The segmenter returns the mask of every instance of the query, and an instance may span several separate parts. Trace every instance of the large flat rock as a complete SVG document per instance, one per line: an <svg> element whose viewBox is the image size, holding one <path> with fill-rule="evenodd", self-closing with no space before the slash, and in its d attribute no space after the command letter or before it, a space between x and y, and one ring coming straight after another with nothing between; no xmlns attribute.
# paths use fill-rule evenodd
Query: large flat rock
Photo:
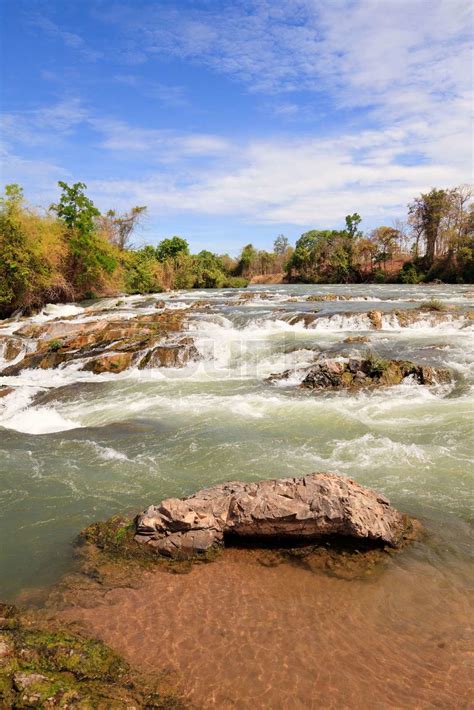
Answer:
<svg viewBox="0 0 474 710"><path fill-rule="evenodd" d="M216 544L223 544L226 539L251 539L277 545L283 541L306 542L335 535L396 547L400 544L406 525L406 517L392 507L384 496L362 486L351 479L329 473L317 473L312 475L248 483L233 482L221 484L204 489L185 499L168 499L146 509L136 520L136 541L152 546L159 553L171 557L192 555L204 552Z"/></svg>

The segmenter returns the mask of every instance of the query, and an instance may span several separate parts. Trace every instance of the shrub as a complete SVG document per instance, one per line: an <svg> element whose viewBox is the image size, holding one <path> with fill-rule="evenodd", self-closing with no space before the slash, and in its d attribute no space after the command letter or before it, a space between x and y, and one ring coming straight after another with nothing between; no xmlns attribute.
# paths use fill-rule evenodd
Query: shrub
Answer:
<svg viewBox="0 0 474 710"><path fill-rule="evenodd" d="M446 310L446 305L438 299L432 298L427 301L421 303L420 308L427 311L434 311L441 312Z"/></svg>

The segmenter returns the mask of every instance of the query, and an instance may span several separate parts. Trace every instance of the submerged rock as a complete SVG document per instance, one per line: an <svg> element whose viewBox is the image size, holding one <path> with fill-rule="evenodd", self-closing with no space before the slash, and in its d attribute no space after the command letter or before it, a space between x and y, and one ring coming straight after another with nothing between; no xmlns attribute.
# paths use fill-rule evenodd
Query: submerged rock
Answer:
<svg viewBox="0 0 474 710"><path fill-rule="evenodd" d="M233 482L221 484L204 489L185 499L167 499L157 506L152 505L136 518L136 541L152 548L163 556L180 557L198 555L227 540L249 540L277 546L287 541L309 544L315 540L334 536L368 541L377 546L387 545L394 548L400 546L409 523L406 517L393 508L385 497L360 485L351 479L328 473L320 473L297 478L286 478L249 483Z"/></svg>
<svg viewBox="0 0 474 710"><path fill-rule="evenodd" d="M150 678L132 670L116 653L100 641L89 638L37 613L22 613L12 605L0 604L0 708L45 708L54 709L81 708L85 709L154 708L158 710L168 708L183 709L187 706L169 685L165 672L158 673L156 678Z"/></svg>
<svg viewBox="0 0 474 710"><path fill-rule="evenodd" d="M449 370L426 365L420 365L407 361L401 361L380 358L376 356L371 356L364 358L352 358L347 361L342 361L338 359L323 359L303 370L300 387L310 389L354 389L366 387L374 387L391 386L401 384L405 378L410 377L417 383L421 385L432 385L452 382L452 376ZM294 370L287 370L283 372L271 375L267 380L272 383L282 381L294 376Z"/></svg>

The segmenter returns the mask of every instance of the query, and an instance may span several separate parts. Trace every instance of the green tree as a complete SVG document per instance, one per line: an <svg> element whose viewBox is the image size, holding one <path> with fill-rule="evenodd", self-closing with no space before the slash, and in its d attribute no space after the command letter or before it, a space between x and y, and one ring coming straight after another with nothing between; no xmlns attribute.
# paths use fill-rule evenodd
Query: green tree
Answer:
<svg viewBox="0 0 474 710"><path fill-rule="evenodd" d="M247 276L252 275L253 269L255 265L255 261L257 257L257 251L251 243L249 243L242 249L239 261L238 271L240 275Z"/></svg>
<svg viewBox="0 0 474 710"><path fill-rule="evenodd" d="M74 183L71 187L63 181L59 181L58 184L62 191L59 202L51 205L50 209L56 212L58 216L67 226L71 230L77 230L77 232L84 236L93 233L95 226L95 218L100 217L100 212L86 195L84 191L87 186L81 182Z"/></svg>
<svg viewBox="0 0 474 710"><path fill-rule="evenodd" d="M362 237L362 233L359 229L359 226L362 220L358 213L353 213L352 215L348 215L345 217L347 240L347 246L346 246L348 262L348 268L351 273L354 267L354 249L356 240Z"/></svg>
<svg viewBox="0 0 474 710"><path fill-rule="evenodd" d="M159 243L156 249L156 257L161 263L169 259L175 259L180 255L189 255L189 246L186 240L178 236L174 236L171 238L166 238Z"/></svg>
<svg viewBox="0 0 474 710"><path fill-rule="evenodd" d="M68 228L69 268L71 282L75 285L79 297L96 294L104 274L111 274L117 266L117 260L105 241L99 238L96 231L96 220L101 214L92 201L85 194L86 185L81 182L76 183L71 186L61 180L58 184L62 191L59 202L49 207Z"/></svg>
<svg viewBox="0 0 474 710"><path fill-rule="evenodd" d="M194 258L194 270L196 277L195 286L199 288L222 288L226 281L226 276L223 270L222 263L218 256L207 250L203 250Z"/></svg>

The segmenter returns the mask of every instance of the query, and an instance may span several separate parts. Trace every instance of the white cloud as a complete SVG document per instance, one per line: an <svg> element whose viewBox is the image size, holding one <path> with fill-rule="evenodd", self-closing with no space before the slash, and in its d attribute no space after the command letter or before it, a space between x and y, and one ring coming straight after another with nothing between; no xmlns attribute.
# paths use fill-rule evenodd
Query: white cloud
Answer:
<svg viewBox="0 0 474 710"><path fill-rule="evenodd" d="M30 17L31 24L44 32L51 37L56 38L63 42L68 47L76 50L87 60L93 62L97 61L103 57L103 53L89 47L82 37L76 33L73 33L64 29L45 16L40 14L35 14Z"/></svg>
<svg viewBox="0 0 474 710"><path fill-rule="evenodd" d="M32 110L3 113L1 117L1 129L3 137L7 138L13 142L34 145L40 145L46 143L56 143L59 138L69 135L87 118L87 112L82 103L78 98L63 100L51 106Z"/></svg>
<svg viewBox="0 0 474 710"><path fill-rule="evenodd" d="M164 55L195 62L243 83L253 92L262 92L275 113L298 120L303 95L306 135L274 135L242 141L228 136L224 125L220 135L144 127L87 111L78 100L66 100L53 107L5 118L6 131L16 142L52 141L83 126L95 132L94 147L104 159L124 168L117 174L138 176L137 180L87 180L90 189L104 207L147 203L155 215L170 214L220 215L256 222L330 226L355 209L369 219L379 220L405 212L406 204L418 193L435 186L452 186L472 179L472 75L469 71L471 54L469 31L471 10L468 0L286 0L244 0L223 6L208 3L206 11L192 3L175 10L163 2L141 7L140 13L133 6L109 7L108 16L128 37L122 51L140 51L140 60ZM311 104L330 115L325 134L310 131L308 119ZM144 82L130 74L118 75L118 81L141 90L173 91L158 82ZM352 124L330 125L340 110L353 116ZM73 46L77 39L61 37Z"/></svg>

